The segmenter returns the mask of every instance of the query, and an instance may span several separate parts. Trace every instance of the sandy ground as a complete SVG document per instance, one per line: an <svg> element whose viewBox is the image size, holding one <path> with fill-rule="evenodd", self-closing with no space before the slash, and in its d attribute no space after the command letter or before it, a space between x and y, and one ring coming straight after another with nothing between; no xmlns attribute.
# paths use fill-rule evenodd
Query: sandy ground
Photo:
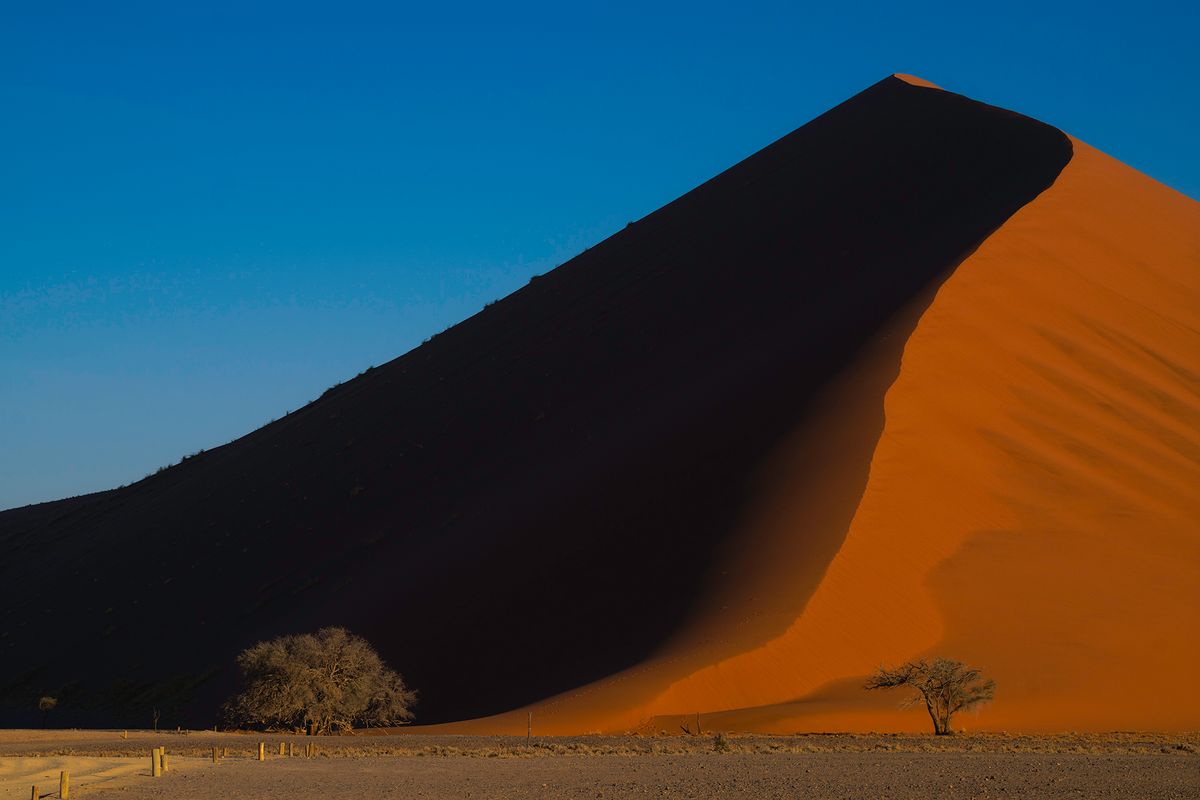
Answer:
<svg viewBox="0 0 1200 800"><path fill-rule="evenodd" d="M712 798L872 798L985 797L1200 798L1195 761L1167 757L932 754L934 755L827 753L812 755L665 756L649 759L626 756L520 760L465 758L400 759L384 757L359 759L295 760L270 763L240 762L144 781L100 796L128 798L273 798L365 796L407 798L642 798L649 797Z"/></svg>
<svg viewBox="0 0 1200 800"><path fill-rule="evenodd" d="M719 741L713 737L558 737L533 740L528 747L520 737L419 736L327 737L193 733L186 736L131 732L126 740L116 731L7 731L0 733L0 798L26 798L35 779L41 795L57 794L59 769L70 769L74 795L128 798L272 798L361 796L444 798L750 797L863 798L989 797L1200 798L1200 735L1127 734L1034 736L988 735L941 738L905 735L730 736ZM161 743L172 756L170 772L159 779L149 777L146 751ZM227 748L230 755L214 766L208 756L212 746ZM271 754L263 764L253 757L259 740L266 741ZM311 761L300 756L307 742L317 742L320 755ZM295 744L296 757L279 757L279 742Z"/></svg>
<svg viewBox="0 0 1200 800"><path fill-rule="evenodd" d="M70 773L70 789L75 794L89 794L102 786L125 786L136 778L148 776L148 760L128 757L55 756L36 757L0 757L0 798L29 798L32 785L38 787L39 797L52 793L58 797L61 770Z"/></svg>

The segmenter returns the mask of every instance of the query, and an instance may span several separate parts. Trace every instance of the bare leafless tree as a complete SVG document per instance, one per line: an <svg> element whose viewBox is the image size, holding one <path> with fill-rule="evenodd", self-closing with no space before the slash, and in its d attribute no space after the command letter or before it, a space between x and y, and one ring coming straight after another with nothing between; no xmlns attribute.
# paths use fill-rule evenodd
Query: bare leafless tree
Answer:
<svg viewBox="0 0 1200 800"><path fill-rule="evenodd" d="M236 659L245 679L245 689L225 705L225 718L232 725L273 730L303 730L315 734L349 730L356 726L387 726L403 724L411 720L417 694L406 687L401 676L386 665L369 643L341 628L325 628L314 634L283 636L256 645L242 652Z"/></svg>
<svg viewBox="0 0 1200 800"><path fill-rule="evenodd" d="M922 660L908 662L893 669L882 667L864 685L869 690L902 687L909 687L915 692L904 704L908 706L923 702L933 723L936 735L952 734L951 719L955 713L993 699L995 684L993 680L983 680L979 669L968 667L956 660L937 658L932 661Z"/></svg>

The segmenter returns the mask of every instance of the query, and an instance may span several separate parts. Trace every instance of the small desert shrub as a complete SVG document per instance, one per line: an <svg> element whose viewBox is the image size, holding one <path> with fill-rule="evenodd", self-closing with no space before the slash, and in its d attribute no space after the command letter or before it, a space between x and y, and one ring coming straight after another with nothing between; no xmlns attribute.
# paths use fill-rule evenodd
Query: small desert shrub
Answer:
<svg viewBox="0 0 1200 800"><path fill-rule="evenodd" d="M713 739L713 751L720 753L728 752L730 749L730 744L724 733L718 732Z"/></svg>
<svg viewBox="0 0 1200 800"><path fill-rule="evenodd" d="M226 704L224 713L227 723L237 726L275 730L305 730L315 734L350 731L355 726L389 726L403 724L411 720L416 694L405 685L401 676L386 665L369 643L341 628L325 628L314 634L283 636L256 645L242 652L237 660L246 684L245 689Z"/></svg>

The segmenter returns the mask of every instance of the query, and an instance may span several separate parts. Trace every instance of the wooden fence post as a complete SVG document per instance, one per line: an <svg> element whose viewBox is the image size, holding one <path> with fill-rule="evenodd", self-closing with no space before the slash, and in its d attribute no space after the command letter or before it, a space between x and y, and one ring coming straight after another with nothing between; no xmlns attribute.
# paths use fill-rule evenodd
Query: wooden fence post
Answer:
<svg viewBox="0 0 1200 800"><path fill-rule="evenodd" d="M228 748L226 747L222 747L221 750L221 757L224 758L228 757Z"/></svg>
<svg viewBox="0 0 1200 800"><path fill-rule="evenodd" d="M39 800L39 795L37 785L32 785L31 800Z"/></svg>
<svg viewBox="0 0 1200 800"><path fill-rule="evenodd" d="M279 755L283 757L286 753L285 746L285 742L280 742L279 747Z"/></svg>
<svg viewBox="0 0 1200 800"><path fill-rule="evenodd" d="M165 773L169 770L169 761L167 753L165 752L165 748L162 748L161 756L162 764L162 772Z"/></svg>
<svg viewBox="0 0 1200 800"><path fill-rule="evenodd" d="M294 757L294 743L290 742L288 744L288 757Z"/></svg>
<svg viewBox="0 0 1200 800"><path fill-rule="evenodd" d="M265 742L260 742L258 748L258 761L265 761Z"/></svg>
<svg viewBox="0 0 1200 800"><path fill-rule="evenodd" d="M218 749L215 745L212 748L212 761L214 764L218 763Z"/></svg>
<svg viewBox="0 0 1200 800"><path fill-rule="evenodd" d="M69 796L69 771L64 770L60 772L60 796L61 800L68 800Z"/></svg>
<svg viewBox="0 0 1200 800"><path fill-rule="evenodd" d="M161 763L159 759L159 751L157 747L152 749L150 754L151 766L151 771L152 777L159 777L161 774Z"/></svg>

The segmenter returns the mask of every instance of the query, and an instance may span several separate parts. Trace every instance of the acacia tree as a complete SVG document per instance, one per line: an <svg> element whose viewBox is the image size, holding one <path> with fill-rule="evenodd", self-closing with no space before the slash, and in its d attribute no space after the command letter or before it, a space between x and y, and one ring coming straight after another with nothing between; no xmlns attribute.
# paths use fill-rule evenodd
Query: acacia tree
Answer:
<svg viewBox="0 0 1200 800"><path fill-rule="evenodd" d="M224 711L225 720L233 725L271 730L303 730L313 734L348 731L355 726L387 726L403 724L411 720L417 693L408 688L400 675L388 667L366 640L340 628L330 627L311 634L281 636L243 651L236 660L244 676L245 689L226 704Z"/></svg>
<svg viewBox="0 0 1200 800"><path fill-rule="evenodd" d="M934 725L935 735L952 734L951 718L957 712L993 699L995 684L993 680L983 680L979 669L966 667L963 663L953 659L937 658L930 662L924 659L908 662L893 669L882 667L864 684L868 690L902 687L909 687L916 691L904 702L905 707L923 702Z"/></svg>

